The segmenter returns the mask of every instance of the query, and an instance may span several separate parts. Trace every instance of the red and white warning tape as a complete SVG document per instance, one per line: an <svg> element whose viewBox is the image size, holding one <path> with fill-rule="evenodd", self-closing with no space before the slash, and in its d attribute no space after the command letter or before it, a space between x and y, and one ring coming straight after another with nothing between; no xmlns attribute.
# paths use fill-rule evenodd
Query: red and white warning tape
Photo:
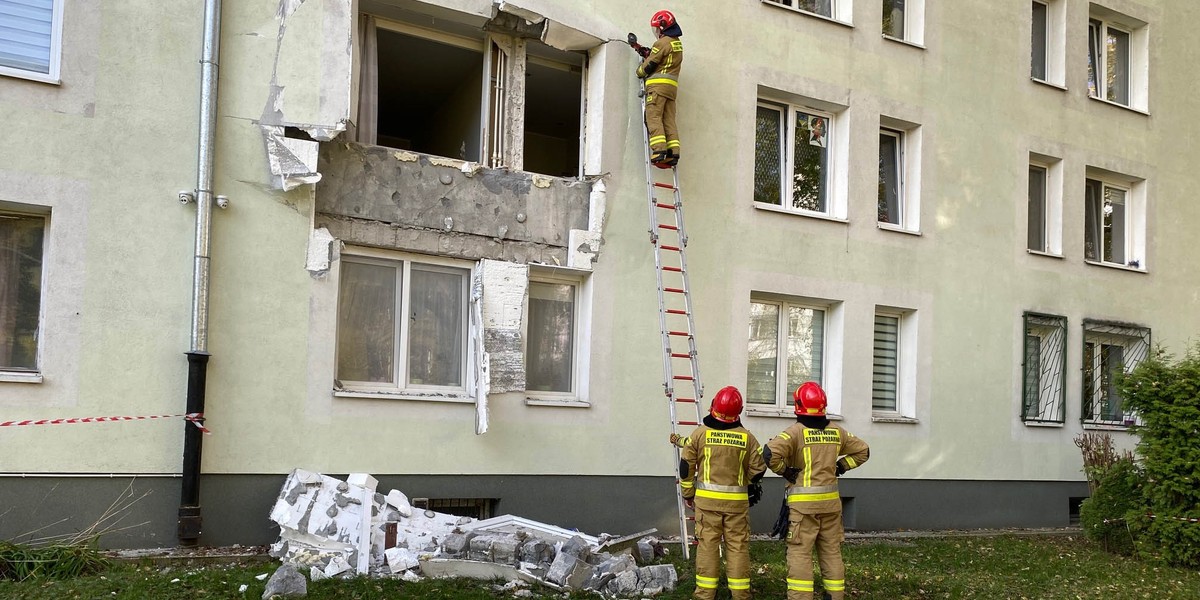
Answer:
<svg viewBox="0 0 1200 600"><path fill-rule="evenodd" d="M1161 516L1148 513L1145 516L1152 519L1163 519L1193 523L1200 523L1200 518L1188 518L1168 516ZM1119 518L1105 519L1101 522L1104 524L1108 524L1127 520L1122 517L1117 517Z"/></svg>
<svg viewBox="0 0 1200 600"><path fill-rule="evenodd" d="M33 420L0 421L0 427L15 426L48 425L65 424L92 423L159 419L181 418L193 424L204 434L211 434L211 431L203 426L204 418L203 413L188 413L186 414L162 415L134 416L117 416L47 419Z"/></svg>

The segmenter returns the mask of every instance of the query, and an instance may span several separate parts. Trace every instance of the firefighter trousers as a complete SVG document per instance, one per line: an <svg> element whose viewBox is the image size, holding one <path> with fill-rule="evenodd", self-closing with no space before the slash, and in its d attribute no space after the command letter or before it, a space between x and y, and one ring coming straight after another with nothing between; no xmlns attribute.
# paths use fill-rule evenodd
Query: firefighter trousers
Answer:
<svg viewBox="0 0 1200 600"><path fill-rule="evenodd" d="M845 572L841 549L844 533L841 513L804 514L791 510L787 552L788 573L787 578L787 600L812 600L814 588L813 571L813 550L815 544L821 569L823 589L834 600L842 600L845 590Z"/></svg>
<svg viewBox="0 0 1200 600"><path fill-rule="evenodd" d="M664 152L670 148L677 157L680 153L680 144L676 122L676 113L675 98L669 94L665 94L660 91L651 89L647 91L645 114L646 124L649 135L649 144L652 152Z"/></svg>
<svg viewBox="0 0 1200 600"><path fill-rule="evenodd" d="M725 553L727 583L734 600L750 600L750 572L749 541L750 533L748 509L730 512L706 510L696 507L695 512L695 528L698 544L696 551L696 586L693 597L698 600L711 600L715 598L721 570L720 550L723 542Z"/></svg>

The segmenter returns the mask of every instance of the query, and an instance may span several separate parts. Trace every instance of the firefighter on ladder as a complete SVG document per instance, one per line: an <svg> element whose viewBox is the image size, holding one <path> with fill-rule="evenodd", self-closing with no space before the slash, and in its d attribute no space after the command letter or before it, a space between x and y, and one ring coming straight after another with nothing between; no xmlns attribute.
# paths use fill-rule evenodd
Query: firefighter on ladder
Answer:
<svg viewBox="0 0 1200 600"><path fill-rule="evenodd" d="M739 418L744 401L736 387L728 386L718 391L711 404L710 413L688 438L671 433L670 442L682 448L680 475L681 492L688 506L694 508L695 532L698 542L696 553L696 583L694 598L701 600L715 599L720 573L720 552L722 544L725 550L727 583L734 600L750 599L749 508L761 498L762 490L759 482L766 470L761 447L753 434L742 426Z"/></svg>
<svg viewBox="0 0 1200 600"><path fill-rule="evenodd" d="M636 70L637 77L645 80L645 118L649 136L649 143L652 163L658 166L667 167L675 166L679 162L681 146L676 125L676 110L675 103L678 87L678 79L683 59L682 31L673 14L662 9L652 16L650 23L657 39L650 48L643 50L643 60Z"/></svg>
<svg viewBox="0 0 1200 600"><path fill-rule="evenodd" d="M840 547L844 537L841 503L838 491L838 476L865 463L869 457L868 444L840 427L830 423L826 415L827 398L820 385L814 382L806 382L794 392L796 423L772 439L764 446L763 457L771 470L788 480L786 503L789 513L787 532L787 600L812 600L814 588L812 551L816 545L826 599L841 600L845 592L845 571Z"/></svg>

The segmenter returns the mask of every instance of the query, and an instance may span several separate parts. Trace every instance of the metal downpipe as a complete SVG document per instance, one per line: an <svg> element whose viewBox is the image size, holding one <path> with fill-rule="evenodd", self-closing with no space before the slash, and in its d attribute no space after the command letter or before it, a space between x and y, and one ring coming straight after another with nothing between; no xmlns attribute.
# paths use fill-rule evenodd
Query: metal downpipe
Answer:
<svg viewBox="0 0 1200 600"><path fill-rule="evenodd" d="M210 260L210 235L212 211L214 202L213 185L214 147L216 120L221 1L205 0L205 8L201 76L197 179L195 199L197 207L195 230L194 265L192 296L192 324L190 350L187 354L188 374L186 409L188 413L204 413L206 374L209 355L207 351ZM201 534L200 478L202 449L202 434L192 423L185 420L183 465L177 537L181 546L196 546Z"/></svg>

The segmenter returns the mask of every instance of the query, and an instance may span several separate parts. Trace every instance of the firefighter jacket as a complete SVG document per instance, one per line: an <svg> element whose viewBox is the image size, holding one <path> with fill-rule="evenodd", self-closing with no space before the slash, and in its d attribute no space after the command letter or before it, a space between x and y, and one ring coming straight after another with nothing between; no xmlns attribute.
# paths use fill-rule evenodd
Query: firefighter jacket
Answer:
<svg viewBox="0 0 1200 600"><path fill-rule="evenodd" d="M788 478L787 502L790 507L802 514L840 513L841 505L838 489L838 474L864 464L869 459L869 447L864 441L836 425L826 424L823 429L808 427L802 423L796 423L769 441L762 452L771 470Z"/></svg>
<svg viewBox="0 0 1200 600"><path fill-rule="evenodd" d="M765 473L767 467L763 460L761 447L756 438L737 421L730 423L722 422L710 416L704 418L703 425L695 429L688 438L683 439L680 466L680 482L683 498L694 499L696 507L703 510L733 512L749 510L749 485L759 480Z"/></svg>
<svg viewBox="0 0 1200 600"><path fill-rule="evenodd" d="M683 46L682 41L674 37L663 35L656 40L650 50L650 54L645 58L636 71L637 77L645 79L646 90L648 94L655 93L667 98L675 98L678 86L678 80L683 60Z"/></svg>

